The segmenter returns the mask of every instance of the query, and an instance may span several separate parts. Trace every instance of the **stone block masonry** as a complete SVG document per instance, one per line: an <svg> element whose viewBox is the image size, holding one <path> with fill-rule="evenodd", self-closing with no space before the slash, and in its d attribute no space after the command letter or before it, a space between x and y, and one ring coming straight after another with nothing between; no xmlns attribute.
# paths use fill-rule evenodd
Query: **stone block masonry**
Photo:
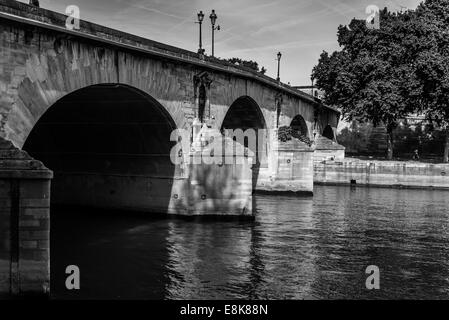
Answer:
<svg viewBox="0 0 449 320"><path fill-rule="evenodd" d="M190 129L194 117L198 117L198 88L194 80L205 73L210 80L206 90L205 120L220 130L224 118L233 102L244 96L251 97L257 104L263 114L267 129L274 129L279 119L279 126L289 125L296 115L302 115L310 129L316 123L319 132L328 124L336 129L340 113L331 107L324 106L312 97L259 73L204 57L191 52L83 21L80 31L70 32L63 27L67 16L39 8L33 8L16 1L0 0L0 71L0 131L0 135L21 148L38 119L56 102L69 93L94 85L119 83L145 92L163 106L180 129ZM281 101L279 116L277 115L277 101Z"/></svg>
<svg viewBox="0 0 449 320"><path fill-rule="evenodd" d="M333 185L349 185L349 184L366 186L387 187L418 188L445 189L449 190L449 165L445 164L430 164L414 162L380 161L364 161L356 159L345 159L344 161L326 162L315 162L314 167L314 181L316 184Z"/></svg>
<svg viewBox="0 0 449 320"><path fill-rule="evenodd" d="M314 161L333 160L338 161L342 161L345 157L345 147L332 140L322 136L318 135L315 139L315 146L316 144L314 155Z"/></svg>
<svg viewBox="0 0 449 320"><path fill-rule="evenodd" d="M313 162L314 148L296 139L286 142L275 142L273 150L269 155L270 161L275 163L271 166L277 169L269 175L262 173L259 177L256 191L260 193L292 193L313 195ZM274 135L277 137L277 133Z"/></svg>
<svg viewBox="0 0 449 320"><path fill-rule="evenodd" d="M0 295L48 294L50 277L49 271L50 201L50 181L52 177L52 172L44 167L40 162L34 160L23 151L17 149L10 142L0 138L0 194Z"/></svg>

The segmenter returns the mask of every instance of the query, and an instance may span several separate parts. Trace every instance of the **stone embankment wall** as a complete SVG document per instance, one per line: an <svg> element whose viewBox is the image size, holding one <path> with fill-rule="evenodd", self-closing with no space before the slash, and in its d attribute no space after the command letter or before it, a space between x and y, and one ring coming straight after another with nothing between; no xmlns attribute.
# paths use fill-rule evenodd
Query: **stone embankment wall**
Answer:
<svg viewBox="0 0 449 320"><path fill-rule="evenodd" d="M345 159L344 161L338 162L315 162L314 167L314 180L315 184L326 184L330 185L351 184L370 186L391 187L449 189L449 164L428 164L416 162L376 161L365 161L354 159Z"/></svg>

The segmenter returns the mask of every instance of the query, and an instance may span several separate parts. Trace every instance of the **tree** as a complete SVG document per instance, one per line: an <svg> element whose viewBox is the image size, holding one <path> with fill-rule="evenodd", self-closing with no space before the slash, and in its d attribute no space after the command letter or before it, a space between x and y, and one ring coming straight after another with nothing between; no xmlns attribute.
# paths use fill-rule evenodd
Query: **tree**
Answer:
<svg viewBox="0 0 449 320"><path fill-rule="evenodd" d="M256 61L248 60L243 60L239 58L234 58L236 57L228 59L225 60L233 64L237 64L248 68L258 72L261 72L263 75L266 71L266 70L263 66L260 70L258 64Z"/></svg>
<svg viewBox="0 0 449 320"><path fill-rule="evenodd" d="M317 84L325 93L325 102L341 107L344 116L348 119L371 121L375 124L384 123L388 132L388 157L392 158L393 130L397 125L398 120L410 113L417 113L425 115L429 123L446 130L443 162L448 162L449 152L449 0L426 0L414 10L398 13L389 13L386 8L380 12L380 30L370 30L366 28L365 21L352 20L348 28L341 25L338 30L338 40L342 49L330 55L325 52L321 55L318 65L313 69L313 77L317 80Z"/></svg>
<svg viewBox="0 0 449 320"><path fill-rule="evenodd" d="M418 150L421 159L434 160L436 155L440 154L443 150L442 145L443 137L444 133L426 122L418 121L413 119L409 119L400 123L394 132L394 144L395 156L405 159L411 159L413 155L414 150ZM341 130L336 140L346 148L346 153L358 156L363 156L367 155L374 156L378 154L382 149L382 143L378 138L382 139L385 134L385 128L378 128L379 130L373 131L371 123L359 123L355 121L348 126Z"/></svg>
<svg viewBox="0 0 449 320"><path fill-rule="evenodd" d="M349 153L359 155L366 153L370 135L372 130L372 125L369 123L358 123L357 121L353 121L349 127L343 128L337 137L337 140L346 148L346 152Z"/></svg>
<svg viewBox="0 0 449 320"><path fill-rule="evenodd" d="M398 13L391 13L386 8L380 12L380 29L367 29L365 21L353 19L348 27L340 25L338 29L338 41L342 49L329 55L326 51L322 53L317 66L313 68L312 76L319 88L324 91L324 102L339 107L347 121L372 122L375 127L383 123L387 129L387 159L393 159L393 131L399 121L416 110L415 101L419 85L413 67L414 52L407 52L407 47L415 44L412 38L407 37L410 22L410 12Z"/></svg>
<svg viewBox="0 0 449 320"><path fill-rule="evenodd" d="M441 128L445 129L446 133L443 161L448 163L449 153L449 0L427 0L419 5L413 14L415 23L419 27L414 29L415 35L419 40L418 45L416 49L419 53L416 60L416 73L419 84L419 99L415 102L421 105L421 110L427 117L429 121L434 123Z"/></svg>

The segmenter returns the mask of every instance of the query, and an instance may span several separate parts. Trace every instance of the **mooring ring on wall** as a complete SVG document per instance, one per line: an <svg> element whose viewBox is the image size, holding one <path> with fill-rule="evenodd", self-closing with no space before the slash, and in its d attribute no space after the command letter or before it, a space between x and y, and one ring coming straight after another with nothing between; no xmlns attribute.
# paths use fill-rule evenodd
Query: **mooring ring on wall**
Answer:
<svg viewBox="0 0 449 320"><path fill-rule="evenodd" d="M174 199L178 199L179 198L178 194L174 194L173 197Z"/></svg>
<svg viewBox="0 0 449 320"><path fill-rule="evenodd" d="M202 200L206 200L206 195L203 194L201 197Z"/></svg>
<svg viewBox="0 0 449 320"><path fill-rule="evenodd" d="M287 163L290 164L291 162L291 160L289 159L287 159Z"/></svg>

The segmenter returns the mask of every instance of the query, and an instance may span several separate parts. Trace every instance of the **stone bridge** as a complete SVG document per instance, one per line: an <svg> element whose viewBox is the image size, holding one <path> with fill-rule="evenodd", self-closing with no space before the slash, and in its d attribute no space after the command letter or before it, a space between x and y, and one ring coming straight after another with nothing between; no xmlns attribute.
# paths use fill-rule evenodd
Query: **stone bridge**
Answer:
<svg viewBox="0 0 449 320"><path fill-rule="evenodd" d="M10 0L0 0L0 293L13 294L46 291L49 279L49 225L50 193L52 204L73 205L185 215L204 215L206 214L253 217L253 191L284 191L313 193L313 158L337 155L342 149L334 140L340 112L321 104L319 100L257 72L212 58L83 21L79 30L68 30L65 26L65 15ZM257 133L257 149L240 164L204 165L190 161L207 147L202 138L211 132L218 133L225 129L254 129ZM170 136L175 129L183 129L193 134L188 147L180 151L181 164L174 164L169 157L177 141ZM316 143L309 145L294 139L284 143L278 142L277 129L289 125Z"/></svg>

